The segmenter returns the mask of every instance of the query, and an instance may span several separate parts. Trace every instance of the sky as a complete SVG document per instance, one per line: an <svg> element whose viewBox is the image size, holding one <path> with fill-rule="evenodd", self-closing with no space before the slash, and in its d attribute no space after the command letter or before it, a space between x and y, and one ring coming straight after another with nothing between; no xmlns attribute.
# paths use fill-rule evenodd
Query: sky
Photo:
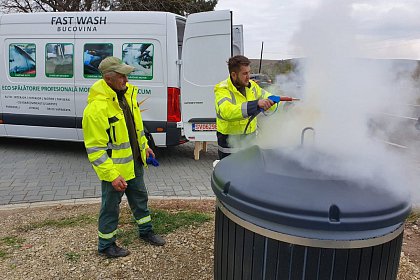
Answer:
<svg viewBox="0 0 420 280"><path fill-rule="evenodd" d="M325 0L265 0L253 1L219 0L215 10L222 10L227 9L233 11L233 24L243 24L244 30L244 54L250 58L260 58L262 42L263 42L263 58L277 60L307 56L295 43L296 36L302 28L308 28L307 21ZM351 10L349 11L354 28L353 32L364 49L364 53L368 56L376 58L389 58L420 59L420 0L337 0L337 2L351 3ZM329 32L329 26L333 26L335 22L326 22L325 32Z"/></svg>

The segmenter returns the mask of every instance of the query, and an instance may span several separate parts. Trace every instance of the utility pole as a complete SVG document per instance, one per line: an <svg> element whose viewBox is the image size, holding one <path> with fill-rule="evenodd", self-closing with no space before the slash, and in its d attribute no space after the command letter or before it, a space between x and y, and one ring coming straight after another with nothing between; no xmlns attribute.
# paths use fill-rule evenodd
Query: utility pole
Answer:
<svg viewBox="0 0 420 280"><path fill-rule="evenodd" d="M259 69L258 73L261 73L262 60L263 54L263 47L264 43L262 40L261 51L260 58Z"/></svg>

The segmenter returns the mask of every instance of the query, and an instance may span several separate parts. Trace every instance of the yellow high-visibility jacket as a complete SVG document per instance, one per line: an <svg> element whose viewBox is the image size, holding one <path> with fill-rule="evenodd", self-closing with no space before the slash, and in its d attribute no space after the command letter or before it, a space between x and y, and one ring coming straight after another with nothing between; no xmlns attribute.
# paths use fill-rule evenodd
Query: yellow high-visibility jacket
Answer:
<svg viewBox="0 0 420 280"><path fill-rule="evenodd" d="M135 179L133 157L126 123L123 112L119 105L116 93L101 79L94 83L89 91L88 100L88 104L84 111L83 116L82 125L85 145L89 159L100 180L111 182L120 175L126 180ZM134 119L135 127L142 160L146 168L146 149L149 147L145 136L141 114L138 106L137 99L138 88L128 83L127 84L127 90L124 96L131 111Z"/></svg>
<svg viewBox="0 0 420 280"><path fill-rule="evenodd" d="M239 92L229 77L229 78L217 84L214 89L215 95L216 123L218 132L227 135L232 135L243 134L246 126L248 122L248 118L257 113L258 109L257 103L259 99L267 99L271 94L263 89L256 83L250 79L248 87L245 87L246 92L246 96ZM249 125L246 132L248 134L255 132L257 125L257 120L255 117Z"/></svg>

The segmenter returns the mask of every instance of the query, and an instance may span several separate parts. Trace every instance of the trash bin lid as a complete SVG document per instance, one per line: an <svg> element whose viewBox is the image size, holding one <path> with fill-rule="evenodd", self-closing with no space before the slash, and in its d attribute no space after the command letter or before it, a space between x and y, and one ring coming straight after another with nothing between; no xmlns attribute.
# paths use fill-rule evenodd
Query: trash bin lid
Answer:
<svg viewBox="0 0 420 280"><path fill-rule="evenodd" d="M256 145L221 160L216 166L212 174L211 185L216 196L224 205L253 217L272 223L304 229L330 231L356 231L381 229L401 224L410 213L411 207L408 197L397 195L379 186L373 186L331 177L316 171L305 168L298 162L290 159L277 151L260 149Z"/></svg>

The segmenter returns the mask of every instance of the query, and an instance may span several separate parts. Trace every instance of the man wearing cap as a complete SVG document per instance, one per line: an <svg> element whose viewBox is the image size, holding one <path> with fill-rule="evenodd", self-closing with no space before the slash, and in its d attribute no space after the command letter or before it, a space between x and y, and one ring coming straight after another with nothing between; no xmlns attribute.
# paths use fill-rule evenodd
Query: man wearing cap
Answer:
<svg viewBox="0 0 420 280"><path fill-rule="evenodd" d="M161 246L165 244L165 240L153 232L150 213L147 205L148 196L143 177L144 172L143 167L147 167L146 158L150 156L155 157L154 153L149 147L144 133L142 117L136 100L138 88L128 83L127 75L132 72L135 68L122 62L118 57L106 57L98 67L102 74L102 78L93 84L89 91L88 104L84 111L82 124L84 136L84 141L89 160L101 181L102 189L102 199L98 229L99 240L98 249L99 253L108 257L121 257L129 255L129 251L116 245L116 235L118 231L119 207L124 192L138 226L140 238L154 245Z"/></svg>

